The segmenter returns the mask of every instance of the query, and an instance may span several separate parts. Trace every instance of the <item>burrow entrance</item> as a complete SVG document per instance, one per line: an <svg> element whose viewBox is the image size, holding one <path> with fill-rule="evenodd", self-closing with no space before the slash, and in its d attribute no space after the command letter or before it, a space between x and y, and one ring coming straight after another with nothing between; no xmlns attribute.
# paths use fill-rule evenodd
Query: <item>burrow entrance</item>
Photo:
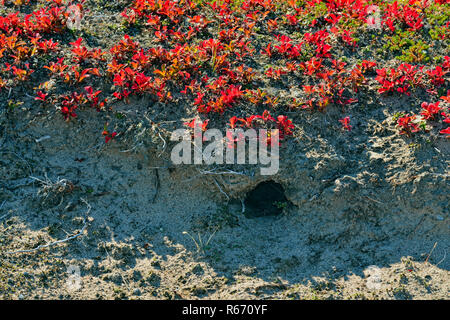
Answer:
<svg viewBox="0 0 450 320"><path fill-rule="evenodd" d="M251 218L280 215L288 204L284 189L282 185L273 181L265 181L260 183L252 190L248 192L244 201L245 206L245 210L244 214L247 218Z"/></svg>

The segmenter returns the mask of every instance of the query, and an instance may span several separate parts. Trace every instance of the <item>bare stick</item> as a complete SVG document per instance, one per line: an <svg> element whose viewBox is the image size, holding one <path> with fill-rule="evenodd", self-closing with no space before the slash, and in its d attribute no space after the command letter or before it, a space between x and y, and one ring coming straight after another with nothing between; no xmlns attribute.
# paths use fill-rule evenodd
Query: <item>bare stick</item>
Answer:
<svg viewBox="0 0 450 320"><path fill-rule="evenodd" d="M167 144L165 140L161 135L159 131L158 134L158 135L163 142L164 143L163 145L163 149L159 155L157 156L159 157L165 152Z"/></svg>
<svg viewBox="0 0 450 320"><path fill-rule="evenodd" d="M377 203L381 204L383 203L375 199L371 198L367 196L364 197L367 198L367 199Z"/></svg>
<svg viewBox="0 0 450 320"><path fill-rule="evenodd" d="M239 172L233 171L229 169L226 169L226 171L217 171L216 172L217 168L215 168L211 170L201 170L197 168L197 170L200 174L205 175L239 175L246 176L243 172ZM183 180L182 181L182 182L186 182L199 178L199 176L193 176L193 177Z"/></svg>
<svg viewBox="0 0 450 320"><path fill-rule="evenodd" d="M244 200L242 199L241 198L242 212L240 213L245 213L246 209Z"/></svg>
<svg viewBox="0 0 450 320"><path fill-rule="evenodd" d="M227 193L223 191L219 184L215 178L213 178L216 185L221 193L225 195L228 201L230 200L230 199Z"/></svg>
<svg viewBox="0 0 450 320"><path fill-rule="evenodd" d="M119 152L124 153L130 152L134 150L138 147L138 146L142 144L143 143L138 143L140 144L136 144L133 148L125 150L122 150Z"/></svg>
<svg viewBox="0 0 450 320"><path fill-rule="evenodd" d="M79 237L83 234L87 227L87 218L91 210L91 207L87 201L82 198L80 199L86 204L87 208L87 210L83 219L84 224L81 230L77 233L71 236L61 240L56 241L43 245L41 245L33 249L27 250L22 250L6 252L6 254L28 253L36 252L37 251L41 249L47 248L55 245L58 244L70 241Z"/></svg>
<svg viewBox="0 0 450 320"><path fill-rule="evenodd" d="M226 169L226 171L222 171L216 172L217 168L215 168L211 170L198 170L201 174L222 175L230 174L241 175L246 175L242 172L239 172L233 171L229 169Z"/></svg>
<svg viewBox="0 0 450 320"><path fill-rule="evenodd" d="M10 213L8 211L8 213L0 217L0 221L7 217ZM6 200L4 200L2 204L0 206L0 210L2 209L6 202Z"/></svg>
<svg viewBox="0 0 450 320"><path fill-rule="evenodd" d="M446 259L447 251L444 251L444 257L435 265L436 267Z"/></svg>
<svg viewBox="0 0 450 320"><path fill-rule="evenodd" d="M428 261L430 257L437 245L437 242L435 242L433 247L429 254L428 255L425 261L425 262L429 262Z"/></svg>

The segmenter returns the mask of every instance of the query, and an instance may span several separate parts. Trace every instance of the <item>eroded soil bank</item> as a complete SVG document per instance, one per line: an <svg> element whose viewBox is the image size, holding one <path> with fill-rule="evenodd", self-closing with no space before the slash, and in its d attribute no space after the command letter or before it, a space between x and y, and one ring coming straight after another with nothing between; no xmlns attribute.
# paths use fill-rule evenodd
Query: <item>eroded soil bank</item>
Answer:
<svg viewBox="0 0 450 320"><path fill-rule="evenodd" d="M337 135L324 117L310 118L302 133L283 145L280 156L280 172L275 176L261 177L257 166L235 166L220 168L212 166L173 166L169 160L170 143L164 144L154 132L142 126L130 126L130 137L137 137L140 129L146 141L154 141L154 146L127 142L127 136L107 144L94 133L104 119L96 123L88 113L75 122L67 124L59 116L29 113L29 119L10 113L1 118L0 168L0 297L6 299L40 299L49 298L80 299L224 299L300 299L447 299L449 287L448 230L448 146L442 138L416 149L389 124L380 125L374 113L371 125L358 126L348 135ZM285 202L276 204L282 213L276 216L254 217L244 212L245 197L262 181L274 181L284 188ZM19 250L28 250L75 235L81 230L83 234L75 239L30 253L10 253ZM80 268L81 284L75 288L67 282L74 267ZM380 121L396 111L388 106L383 110L378 109Z"/></svg>

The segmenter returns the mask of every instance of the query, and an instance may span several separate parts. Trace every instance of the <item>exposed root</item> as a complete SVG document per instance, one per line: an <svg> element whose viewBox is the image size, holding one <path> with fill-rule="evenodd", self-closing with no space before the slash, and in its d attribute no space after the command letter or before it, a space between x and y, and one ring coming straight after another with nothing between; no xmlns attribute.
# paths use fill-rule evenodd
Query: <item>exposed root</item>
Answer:
<svg viewBox="0 0 450 320"><path fill-rule="evenodd" d="M64 194L72 192L74 188L74 184L70 181L66 179L60 179L54 182L49 179L45 173L45 178L44 180L31 176L30 178L41 183L42 187L43 188L38 191L38 195L43 196L43 202L45 203L47 199L50 195L61 195L60 204L61 204L64 198Z"/></svg>

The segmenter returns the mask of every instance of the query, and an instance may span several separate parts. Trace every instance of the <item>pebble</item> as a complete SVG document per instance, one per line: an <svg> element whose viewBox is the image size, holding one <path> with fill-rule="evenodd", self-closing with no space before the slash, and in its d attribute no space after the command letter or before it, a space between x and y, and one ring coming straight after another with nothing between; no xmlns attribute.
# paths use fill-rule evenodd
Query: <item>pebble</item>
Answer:
<svg viewBox="0 0 450 320"><path fill-rule="evenodd" d="M133 295L138 296L142 295L141 294L141 290L137 289L136 289L133 291Z"/></svg>

